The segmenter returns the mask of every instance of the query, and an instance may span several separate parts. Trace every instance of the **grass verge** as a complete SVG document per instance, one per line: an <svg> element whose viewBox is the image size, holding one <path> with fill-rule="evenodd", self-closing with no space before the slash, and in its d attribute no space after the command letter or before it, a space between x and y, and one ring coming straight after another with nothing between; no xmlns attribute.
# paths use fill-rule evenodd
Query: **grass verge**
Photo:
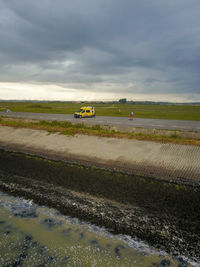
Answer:
<svg viewBox="0 0 200 267"><path fill-rule="evenodd" d="M152 134L148 134L129 132L121 132L107 128L103 127L99 125L88 126L83 123L71 124L73 123L67 121L63 122L58 121L54 120L53 121L39 120L29 120L0 117L0 126L8 126L18 128L28 128L48 131L50 133L59 133L65 135L71 135L73 136L77 134L81 134L94 136L109 137L120 138L135 139L140 140L153 141L165 143L172 143L192 145L196 145L200 146L200 140L188 139L182 137L176 134L173 134L170 136Z"/></svg>

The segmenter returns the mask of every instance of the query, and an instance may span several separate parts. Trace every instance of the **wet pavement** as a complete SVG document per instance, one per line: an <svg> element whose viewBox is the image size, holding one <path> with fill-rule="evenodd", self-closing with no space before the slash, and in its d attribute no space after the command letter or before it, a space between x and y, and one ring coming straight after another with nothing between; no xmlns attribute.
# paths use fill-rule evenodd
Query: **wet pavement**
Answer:
<svg viewBox="0 0 200 267"><path fill-rule="evenodd" d="M42 113L20 112L11 112L7 113L3 112L0 112L0 116L4 116L11 117L28 119L49 120L66 121L70 121L73 123L85 123L89 125L96 125L94 124L114 126L128 130L134 127L140 127L152 129L154 128L159 129L177 130L186 131L191 131L200 132L200 121L175 120L159 119L134 118L134 120L130 120L128 116L126 117L119 117L101 116L97 116L94 118L84 119L75 119L72 114L54 114Z"/></svg>

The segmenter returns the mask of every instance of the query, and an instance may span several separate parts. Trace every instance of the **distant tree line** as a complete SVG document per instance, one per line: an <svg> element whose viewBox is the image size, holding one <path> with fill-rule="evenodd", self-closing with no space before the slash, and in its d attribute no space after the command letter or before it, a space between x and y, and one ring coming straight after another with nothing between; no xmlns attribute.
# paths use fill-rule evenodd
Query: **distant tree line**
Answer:
<svg viewBox="0 0 200 267"><path fill-rule="evenodd" d="M119 99L119 103L122 104L126 104L127 103L127 99L125 98L121 98L123 99Z"/></svg>

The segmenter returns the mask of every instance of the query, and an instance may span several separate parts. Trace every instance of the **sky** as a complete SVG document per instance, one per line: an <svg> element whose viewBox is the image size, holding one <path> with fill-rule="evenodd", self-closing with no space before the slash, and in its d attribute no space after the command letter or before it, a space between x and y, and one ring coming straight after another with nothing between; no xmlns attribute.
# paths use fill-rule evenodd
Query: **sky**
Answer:
<svg viewBox="0 0 200 267"><path fill-rule="evenodd" d="M0 0L0 99L51 100L89 100L117 100L121 98L127 98L128 100L186 102L200 101L200 0L81 0L59 0L55 1L49 0L34 1L30 0Z"/></svg>

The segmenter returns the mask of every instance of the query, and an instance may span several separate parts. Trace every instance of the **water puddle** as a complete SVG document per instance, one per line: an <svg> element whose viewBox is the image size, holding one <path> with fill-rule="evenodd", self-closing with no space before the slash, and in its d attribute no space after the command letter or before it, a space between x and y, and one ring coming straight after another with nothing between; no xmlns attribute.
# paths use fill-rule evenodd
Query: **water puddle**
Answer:
<svg viewBox="0 0 200 267"><path fill-rule="evenodd" d="M57 210L37 205L30 201L20 198L13 197L0 192L0 266L36 266L40 267L45 266L78 266L82 267L97 266L101 267L134 266L153 266L157 267L166 266L194 266L194 263L190 263L183 257L172 257L161 251L155 250L144 243L135 240L127 236L117 235L112 235L104 229L88 224L77 219L61 215Z"/></svg>

